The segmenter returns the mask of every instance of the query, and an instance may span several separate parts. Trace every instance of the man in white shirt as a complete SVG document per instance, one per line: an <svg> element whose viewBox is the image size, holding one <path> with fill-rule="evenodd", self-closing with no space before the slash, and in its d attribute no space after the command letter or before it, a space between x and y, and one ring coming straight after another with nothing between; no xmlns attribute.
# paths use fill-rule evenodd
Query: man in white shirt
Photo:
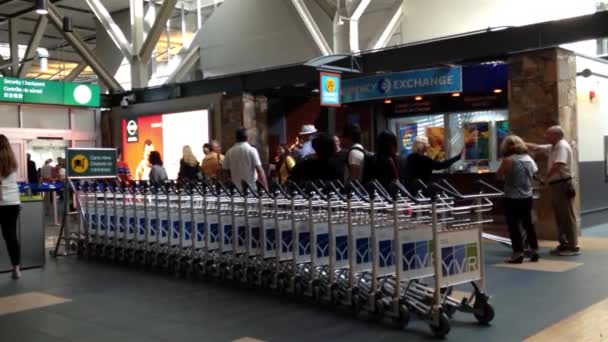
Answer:
<svg viewBox="0 0 608 342"><path fill-rule="evenodd" d="M236 131L236 143L229 149L225 155L222 167L224 171L229 171L232 182L241 190L243 181L247 182L252 189L256 189L256 179L260 182L264 188L268 189L266 176L261 163L258 151L248 143L248 137L246 128L241 128Z"/></svg>
<svg viewBox="0 0 608 342"><path fill-rule="evenodd" d="M363 173L365 154L365 150L361 143L361 129L359 125L355 124L349 124L344 130L342 140L343 143L348 152L346 159L347 166L346 171L348 173L346 178L348 179L361 181L363 177Z"/></svg>
<svg viewBox="0 0 608 342"><path fill-rule="evenodd" d="M576 195L573 179L573 153L571 148L564 138L564 134L563 129L559 126L553 126L546 131L545 137L549 144L545 145L527 144L531 150L544 153L548 158L546 181L549 185L552 199L552 204L559 235L559 246L550 252L553 254L563 256L569 256L581 254L578 245L578 235L573 200Z"/></svg>

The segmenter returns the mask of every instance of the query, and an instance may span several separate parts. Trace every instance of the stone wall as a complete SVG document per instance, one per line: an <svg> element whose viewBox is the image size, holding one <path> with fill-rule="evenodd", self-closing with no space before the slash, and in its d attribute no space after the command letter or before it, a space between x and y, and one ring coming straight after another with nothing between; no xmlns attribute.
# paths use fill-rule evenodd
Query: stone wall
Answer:
<svg viewBox="0 0 608 342"><path fill-rule="evenodd" d="M577 138L576 121L576 68L574 54L565 50L557 49L549 49L515 55L509 58L510 73L509 78L509 119L512 132L529 142L545 144L544 135L547 128L554 125L559 125L563 127L568 141L575 147ZM537 229L540 238L557 240L557 234L548 189L541 189L541 197L536 206ZM534 156L540 168L539 175L545 175L547 170L547 159L542 156ZM579 164L576 151L574 165ZM577 216L581 217L577 204Z"/></svg>
<svg viewBox="0 0 608 342"><path fill-rule="evenodd" d="M235 141L235 136L234 132L241 127L247 128L250 136L250 143L258 149L263 164L267 164L268 160L268 109L267 98L263 96L254 96L250 94L244 94L236 96L224 96L222 100L221 134L220 140L225 151L233 145Z"/></svg>

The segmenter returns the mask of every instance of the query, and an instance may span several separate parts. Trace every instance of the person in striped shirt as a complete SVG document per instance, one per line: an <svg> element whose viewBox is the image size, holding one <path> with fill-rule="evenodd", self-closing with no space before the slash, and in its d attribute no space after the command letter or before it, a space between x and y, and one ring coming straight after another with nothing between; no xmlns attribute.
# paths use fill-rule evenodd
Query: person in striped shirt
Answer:
<svg viewBox="0 0 608 342"><path fill-rule="evenodd" d="M125 182L130 182L132 178L131 175L130 169L127 163L123 160L122 151L119 149L117 149L117 177L120 181Z"/></svg>

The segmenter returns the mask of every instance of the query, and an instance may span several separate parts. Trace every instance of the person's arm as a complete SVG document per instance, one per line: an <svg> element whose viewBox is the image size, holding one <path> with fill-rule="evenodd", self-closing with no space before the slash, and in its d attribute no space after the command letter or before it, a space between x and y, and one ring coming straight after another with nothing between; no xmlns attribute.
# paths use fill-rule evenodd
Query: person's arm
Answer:
<svg viewBox="0 0 608 342"><path fill-rule="evenodd" d="M506 173L511 169L512 165L512 159L510 158L503 158L503 159L497 171L496 170L496 175L498 179L504 179Z"/></svg>
<svg viewBox="0 0 608 342"><path fill-rule="evenodd" d="M431 160L431 166L433 170L439 170L446 169L448 168L461 159L462 155L463 154L459 154L459 155L453 157L449 159L442 161Z"/></svg>
<svg viewBox="0 0 608 342"><path fill-rule="evenodd" d="M354 150L350 151L347 157L348 161L348 169L351 180L352 179L358 180L363 172L362 168L362 164L364 157L363 151Z"/></svg>
<svg viewBox="0 0 608 342"><path fill-rule="evenodd" d="M266 190L270 189L268 187L266 175L264 170L262 166L261 165L257 165L259 166L256 166L256 169L258 180Z"/></svg>

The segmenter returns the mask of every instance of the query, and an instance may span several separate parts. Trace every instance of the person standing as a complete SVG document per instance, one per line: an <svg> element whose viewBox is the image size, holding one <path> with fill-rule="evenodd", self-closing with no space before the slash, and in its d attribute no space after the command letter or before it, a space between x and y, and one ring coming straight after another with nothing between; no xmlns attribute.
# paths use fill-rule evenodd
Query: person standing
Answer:
<svg viewBox="0 0 608 342"><path fill-rule="evenodd" d="M31 159L31 154L27 152L27 171L28 183L33 184L37 184L38 182L37 168L36 163L32 160Z"/></svg>
<svg viewBox="0 0 608 342"><path fill-rule="evenodd" d="M201 169L202 173L207 177L211 179L216 180L220 179L222 170L222 166L224 161L224 156L221 154L222 150L221 146L218 141L214 140L210 142L210 151L205 156L202 162Z"/></svg>
<svg viewBox="0 0 608 342"><path fill-rule="evenodd" d="M295 151L295 155L296 159L301 160L315 153L315 151L312 145L312 141L315 137L315 134L318 132L314 125L302 125L299 135L299 140L302 144L302 147Z"/></svg>
<svg viewBox="0 0 608 342"><path fill-rule="evenodd" d="M165 169L163 166L163 162L160 153L156 151L151 151L149 155L149 163L151 166L149 175L149 179L153 184L160 185L164 184L168 179L168 177Z"/></svg>
<svg viewBox="0 0 608 342"><path fill-rule="evenodd" d="M389 131L384 131L379 134L376 140L376 150L374 156L370 160L370 165L365 165L364 178L363 176L364 184L376 179L386 190L390 189L393 182L396 180L400 179L399 161L397 156L398 150L398 144L396 135Z"/></svg>
<svg viewBox="0 0 608 342"><path fill-rule="evenodd" d="M526 144L528 148L535 152L539 152L547 156L548 160L546 181L549 185L551 200L559 237L559 245L551 251L551 254L562 256L571 256L580 254L580 249L578 246L578 236L576 218L573 201L576 195L574 183L573 160L573 153L571 148L564 138L564 130L559 126L551 126L545 133L545 138L549 144L541 145L530 143Z"/></svg>
<svg viewBox="0 0 608 342"><path fill-rule="evenodd" d="M20 195L17 183L17 171L18 167L16 159L10 144L6 136L0 134L0 225L2 230L2 234L5 241L12 265L12 278L17 279L21 277L20 266L20 260L21 256L20 245L17 235L17 223L20 210Z"/></svg>
<svg viewBox="0 0 608 342"><path fill-rule="evenodd" d="M361 181L363 177L364 161L366 152L361 142L361 129L359 125L355 124L350 124L344 129L342 140L343 144L348 151L346 157L346 166L347 175L346 179Z"/></svg>
<svg viewBox="0 0 608 342"><path fill-rule="evenodd" d="M277 162L278 174L279 181L282 185L286 184L292 171L296 164L296 160L292 157L287 144L282 144L279 148L280 152L279 159Z"/></svg>
<svg viewBox="0 0 608 342"><path fill-rule="evenodd" d="M44 182L48 182L52 181L53 169L54 168L50 165L52 164L52 159L47 159L45 162L44 166L41 167L41 172L40 170L41 176L41 181Z"/></svg>
<svg viewBox="0 0 608 342"><path fill-rule="evenodd" d="M178 174L178 181L197 181L200 170L199 163L192 151L190 146L186 145L182 149L183 155L180 161L180 168Z"/></svg>
<svg viewBox="0 0 608 342"><path fill-rule="evenodd" d="M121 149L117 149L117 178L121 181L125 183L127 183L131 181L131 174L130 169L123 157L122 151Z"/></svg>
<svg viewBox="0 0 608 342"><path fill-rule="evenodd" d="M429 142L427 137L422 135L416 137L412 148L413 152L407 158L405 164L405 184L412 193L416 193L424 188L419 183L419 181L423 182L426 186L431 181L431 177L434 170L440 170L448 168L461 159L464 152L464 150L458 155L443 161L434 160L428 156Z"/></svg>
<svg viewBox="0 0 608 342"><path fill-rule="evenodd" d="M313 139L312 144L316 153L310 157L298 162L292 170L291 179L295 182L303 185L307 182L312 181L331 181L342 180L344 175L344 163L337 158L333 137L326 133L322 133Z"/></svg>
<svg viewBox="0 0 608 342"><path fill-rule="evenodd" d="M151 166L149 163L149 157L151 152L155 150L155 148L151 140L147 139L144 143L143 157L138 166L135 172L135 179L140 181L143 180L148 180L148 177L151 170Z"/></svg>
<svg viewBox="0 0 608 342"><path fill-rule="evenodd" d="M534 262L538 261L539 257L537 252L538 248L538 242L535 229L532 220L533 188L532 186L534 175L538 170L537 166L533 159L528 155L528 150L524 142L520 137L513 135L509 135L504 140L501 147L503 158L500 166L496 173L498 177L504 179L505 209L505 214L511 240L513 253L506 263L516 264L524 262L524 247L521 229L522 227L526 233L526 237L531 250L530 260Z"/></svg>
<svg viewBox="0 0 608 342"><path fill-rule="evenodd" d="M236 143L226 152L222 169L228 172L232 181L238 189L242 189L242 181L248 183L251 188L256 189L256 181L259 181L265 189L268 189L267 181L265 172L262 166L258 151L248 143L248 134L246 128L241 128L236 131Z"/></svg>

